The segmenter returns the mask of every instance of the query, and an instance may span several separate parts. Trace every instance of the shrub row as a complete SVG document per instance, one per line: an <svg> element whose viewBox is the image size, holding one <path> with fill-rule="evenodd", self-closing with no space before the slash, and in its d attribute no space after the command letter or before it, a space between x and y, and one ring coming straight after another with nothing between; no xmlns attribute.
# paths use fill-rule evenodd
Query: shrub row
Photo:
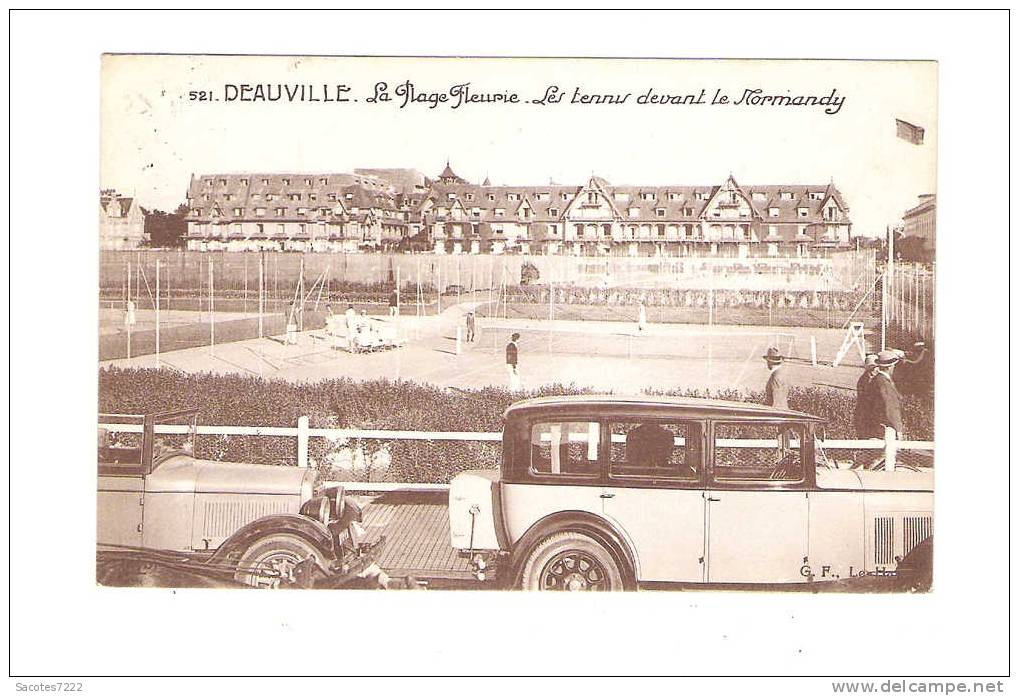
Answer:
<svg viewBox="0 0 1019 696"><path fill-rule="evenodd" d="M313 428L491 432L502 430L503 412L514 400L537 396L592 393L587 389L557 384L524 393L494 387L472 390L456 390L404 381L332 379L313 383L298 383L236 375L184 374L166 370L108 368L99 370L100 412L141 413L198 407L200 424L295 427L299 415L307 415ZM310 457L326 477L414 482L447 482L460 470L497 467L500 453L499 443L398 441L332 442L324 438L311 438ZM297 457L293 439L246 436L204 436L199 438L198 455L216 460L293 465ZM856 395L847 391L811 388L792 391L790 407L825 418L828 438L853 438L852 417ZM385 473L364 471L345 477L329 466L330 457L342 450L361 450L366 461L385 448L390 462ZM904 419L910 439L933 438L933 404L930 398L908 397L904 399ZM662 394L758 401L762 395L730 391L710 393L686 390L658 392Z"/></svg>

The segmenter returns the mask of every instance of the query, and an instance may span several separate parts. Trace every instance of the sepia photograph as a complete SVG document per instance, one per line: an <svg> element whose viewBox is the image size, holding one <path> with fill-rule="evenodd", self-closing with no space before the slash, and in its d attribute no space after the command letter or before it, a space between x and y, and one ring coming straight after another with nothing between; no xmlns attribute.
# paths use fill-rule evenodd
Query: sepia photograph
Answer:
<svg viewBox="0 0 1019 696"><path fill-rule="evenodd" d="M711 588L865 592L930 592L933 562L937 66L924 61L640 61L612 60L106 55L102 65L99 315L97 583L116 586L600 591Z"/></svg>

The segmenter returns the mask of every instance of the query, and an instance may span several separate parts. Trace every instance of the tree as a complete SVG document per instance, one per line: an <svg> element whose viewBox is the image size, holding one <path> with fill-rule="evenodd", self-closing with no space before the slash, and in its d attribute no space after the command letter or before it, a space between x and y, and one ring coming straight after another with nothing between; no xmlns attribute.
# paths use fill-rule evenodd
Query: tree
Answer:
<svg viewBox="0 0 1019 696"><path fill-rule="evenodd" d="M185 238L187 231L186 217L188 213L188 208L186 204L180 204L172 214L159 210L145 211L144 230L148 238L147 246L154 247L183 247L185 243Z"/></svg>

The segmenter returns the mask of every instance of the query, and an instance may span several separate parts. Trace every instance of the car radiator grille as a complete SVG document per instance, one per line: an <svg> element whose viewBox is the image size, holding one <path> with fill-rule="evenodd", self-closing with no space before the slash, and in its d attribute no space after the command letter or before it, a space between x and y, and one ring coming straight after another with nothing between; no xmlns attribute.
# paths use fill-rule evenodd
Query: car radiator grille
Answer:
<svg viewBox="0 0 1019 696"><path fill-rule="evenodd" d="M230 500L208 500L204 506L204 523L201 538L210 539L219 539L228 537L244 525L263 516L293 511L294 503L288 496L259 496L255 499L245 498Z"/></svg>
<svg viewBox="0 0 1019 696"><path fill-rule="evenodd" d="M873 525L873 563L877 566L891 566L909 553L921 543L932 535L932 517L928 515L890 515L875 517ZM896 527L902 530L897 540Z"/></svg>

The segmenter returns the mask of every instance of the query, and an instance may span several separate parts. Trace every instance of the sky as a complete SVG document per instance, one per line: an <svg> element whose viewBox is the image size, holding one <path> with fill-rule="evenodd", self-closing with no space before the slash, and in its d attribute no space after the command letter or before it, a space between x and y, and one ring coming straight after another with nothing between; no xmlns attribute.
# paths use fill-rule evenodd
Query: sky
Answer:
<svg viewBox="0 0 1019 696"><path fill-rule="evenodd" d="M137 197L144 207L171 210L184 201L190 176L223 172L343 172L362 167L407 167L435 177L449 160L457 174L479 184L487 175L494 184L583 184L594 173L615 184L717 185L731 173L740 184L825 184L834 180L849 204L855 234L878 236L917 202L917 195L936 192L937 122L937 65L929 61L785 61L264 57L260 56L104 56L102 74L100 185ZM320 98L343 84L346 102L229 101L242 85L272 85L306 85L304 94ZM737 104L747 88L765 95L845 98L835 114L825 114L825 106L786 106ZM469 103L456 107L450 88L467 83L475 94L517 94L521 103ZM650 90L657 95L704 95L705 104L637 104L637 98ZM924 127L924 144L913 145L896 137L896 117ZM631 95L621 104L573 103L575 90L588 95ZM397 87L409 81L422 99L403 106ZM558 103L535 104L553 84L563 96ZM382 81L391 100L370 102ZM431 106L429 94L447 94L447 101ZM730 98L728 104L710 103L716 94ZM215 100L199 100L204 91Z"/></svg>

